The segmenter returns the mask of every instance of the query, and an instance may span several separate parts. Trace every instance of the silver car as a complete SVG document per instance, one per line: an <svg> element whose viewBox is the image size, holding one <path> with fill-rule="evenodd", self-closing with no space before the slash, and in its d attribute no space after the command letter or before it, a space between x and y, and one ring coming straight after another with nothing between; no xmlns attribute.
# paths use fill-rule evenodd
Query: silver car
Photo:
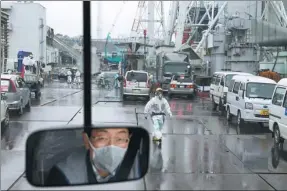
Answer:
<svg viewBox="0 0 287 191"><path fill-rule="evenodd" d="M127 72L126 73L124 83L123 99L125 100L127 97L127 96L146 97L148 100L150 97L150 82L148 73L144 71L132 70Z"/></svg>
<svg viewBox="0 0 287 191"><path fill-rule="evenodd" d="M195 94L195 85L192 78L190 76L180 75L174 75L171 80L170 85L168 92L168 96L171 97L175 95L185 95L189 97L193 97Z"/></svg>
<svg viewBox="0 0 287 191"><path fill-rule="evenodd" d="M6 101L8 106L9 110L13 110L18 112L19 116L23 114L24 108L27 108L28 111L30 111L31 105L31 99L30 97L31 93L29 88L21 77L17 75L10 75L2 74L1 77L1 90L6 93L7 99Z"/></svg>

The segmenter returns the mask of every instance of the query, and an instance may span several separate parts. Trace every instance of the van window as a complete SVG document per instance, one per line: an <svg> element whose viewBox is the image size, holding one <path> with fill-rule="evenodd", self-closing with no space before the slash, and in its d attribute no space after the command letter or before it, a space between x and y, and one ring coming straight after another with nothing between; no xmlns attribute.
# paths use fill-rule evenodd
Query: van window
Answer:
<svg viewBox="0 0 287 191"><path fill-rule="evenodd" d="M232 92L237 94L239 89L240 83L241 82L235 82L233 90L234 91Z"/></svg>
<svg viewBox="0 0 287 191"><path fill-rule="evenodd" d="M274 105L281 106L282 104L285 93L285 88L279 87L277 87L272 100L272 104Z"/></svg>
<svg viewBox="0 0 287 191"><path fill-rule="evenodd" d="M135 72L128 72L127 75L126 80L129 81L143 82L147 82L148 77L147 73Z"/></svg>
<svg viewBox="0 0 287 191"><path fill-rule="evenodd" d="M229 74L225 76L225 87L229 87L229 85L233 77L234 76L237 74Z"/></svg>
<svg viewBox="0 0 287 191"><path fill-rule="evenodd" d="M213 75L211 82L211 84L215 84L216 79L216 75Z"/></svg>
<svg viewBox="0 0 287 191"><path fill-rule="evenodd" d="M245 83L241 83L240 90L245 90Z"/></svg>
<svg viewBox="0 0 287 191"><path fill-rule="evenodd" d="M246 88L246 97L252 98L256 98L271 99L272 97L273 91L274 93L275 84L264 83L248 82Z"/></svg>
<svg viewBox="0 0 287 191"><path fill-rule="evenodd" d="M220 76L217 76L215 83L215 85L219 85L220 80Z"/></svg>
<svg viewBox="0 0 287 191"><path fill-rule="evenodd" d="M222 76L220 82L223 82L224 84L224 76Z"/></svg>
<svg viewBox="0 0 287 191"><path fill-rule="evenodd" d="M231 80L231 81L228 87L228 91L231 92L232 92L233 87L235 80Z"/></svg>
<svg viewBox="0 0 287 191"><path fill-rule="evenodd" d="M283 107L286 108L287 108L287 97L285 93L284 103L283 101Z"/></svg>

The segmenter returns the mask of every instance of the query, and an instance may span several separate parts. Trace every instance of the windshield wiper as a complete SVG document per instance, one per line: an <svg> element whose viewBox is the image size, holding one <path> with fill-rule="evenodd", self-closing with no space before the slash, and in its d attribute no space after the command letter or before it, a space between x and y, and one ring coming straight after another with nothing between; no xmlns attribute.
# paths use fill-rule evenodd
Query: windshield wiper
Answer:
<svg viewBox="0 0 287 191"><path fill-rule="evenodd" d="M270 99L272 98L268 98L260 96L255 96L257 97L247 97L250 98L257 98L266 99Z"/></svg>

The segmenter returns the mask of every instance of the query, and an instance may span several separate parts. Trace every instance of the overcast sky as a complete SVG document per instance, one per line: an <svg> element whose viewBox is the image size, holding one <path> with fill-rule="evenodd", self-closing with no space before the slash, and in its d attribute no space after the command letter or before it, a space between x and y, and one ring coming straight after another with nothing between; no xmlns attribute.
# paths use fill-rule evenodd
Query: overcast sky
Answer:
<svg viewBox="0 0 287 191"><path fill-rule="evenodd" d="M46 7L47 25L54 28L55 32L64 34L72 36L82 35L82 2L78 1L36 1ZM108 33L112 28L115 19L117 16L117 20L115 26L111 33L111 37L115 38L119 36L129 36L131 31L132 24L136 13L138 1L102 1L102 14L101 20L102 38L105 38ZM97 17L97 6L98 2L94 1L92 3L92 38L97 38L97 24L98 26ZM169 6L169 2L164 2L165 11L165 15L168 15ZM122 12L120 10L123 5Z"/></svg>

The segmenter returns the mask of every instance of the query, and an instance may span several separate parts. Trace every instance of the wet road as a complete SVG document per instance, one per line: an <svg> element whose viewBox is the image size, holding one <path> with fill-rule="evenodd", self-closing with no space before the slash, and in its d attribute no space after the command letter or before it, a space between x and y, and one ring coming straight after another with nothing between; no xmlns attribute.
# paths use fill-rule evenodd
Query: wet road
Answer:
<svg viewBox="0 0 287 191"><path fill-rule="evenodd" d="M118 184L122 189L173 190L266 190L286 190L287 182L287 147L285 143L283 151L273 147L273 140L267 127L262 127L256 124L250 124L240 129L236 127L234 122L229 124L219 112L212 110L212 106L209 100L197 97L191 100L176 98L169 101L174 117L166 119L161 151L151 143L150 168L148 173L144 179L139 181L123 183L102 187L97 185L96 189L119 189ZM25 141L31 132L48 127L69 124L74 125L83 123L83 114L82 107L83 98L81 89L65 87L67 85L56 82L43 88L43 95L40 101L33 101L33 107L30 113L25 113L22 117L12 116L10 128L2 134L1 149L1 190L38 189L28 184L24 174L24 161ZM131 100L123 103L111 102L106 102L102 100L118 100L114 92L101 92L93 89L93 123L98 124L106 122L121 124L138 124L151 131L151 121L145 119L143 113L145 101L139 101ZM85 187L81 189L88 189L92 187Z"/></svg>

